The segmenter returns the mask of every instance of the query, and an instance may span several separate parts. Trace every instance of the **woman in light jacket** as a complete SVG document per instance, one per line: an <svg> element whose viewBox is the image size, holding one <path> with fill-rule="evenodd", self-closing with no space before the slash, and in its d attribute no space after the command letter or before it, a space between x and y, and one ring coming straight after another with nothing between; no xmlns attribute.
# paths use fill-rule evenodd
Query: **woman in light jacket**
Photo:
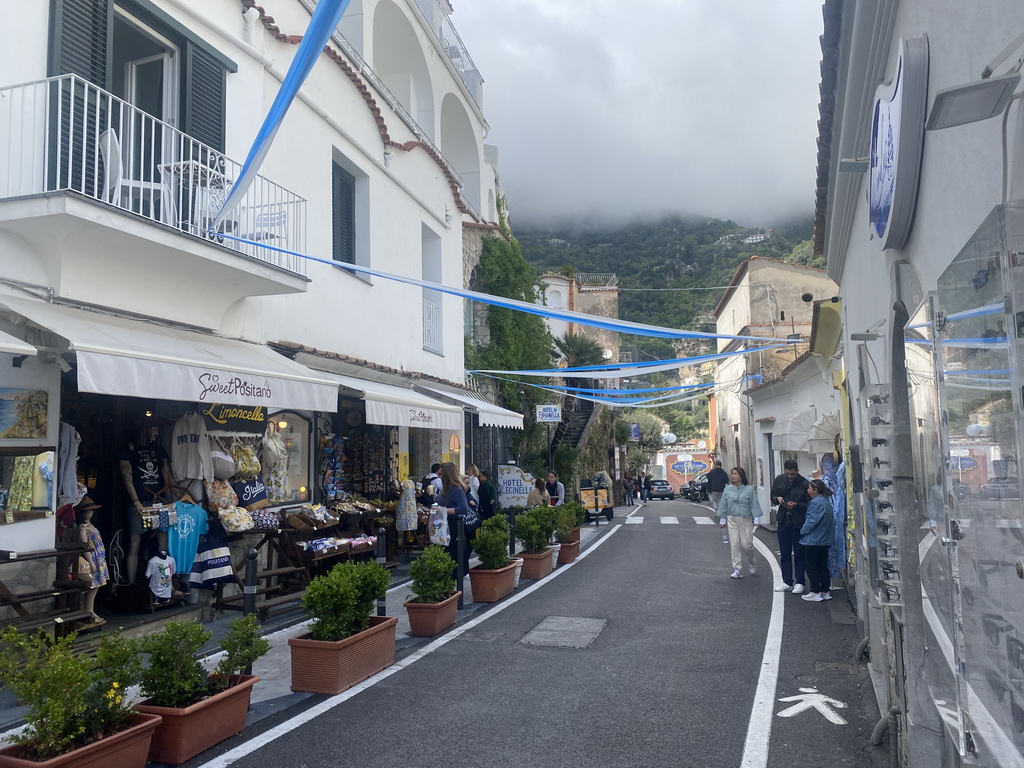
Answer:
<svg viewBox="0 0 1024 768"><path fill-rule="evenodd" d="M800 542L805 548L805 570L808 592L800 597L805 601L818 602L831 599L830 591L831 581L828 565L828 553L833 541L835 520L832 506L828 499L833 493L820 478L809 481L808 492L811 500L807 507L805 521L800 531L801 535Z"/></svg>
<svg viewBox="0 0 1024 768"><path fill-rule="evenodd" d="M735 466L729 473L730 482L723 492L718 509L719 515L726 520L729 533L730 551L733 571L730 577L736 579L743 578L742 565L743 556L746 552L747 567L750 574L754 574L756 569L754 560L753 531L760 521L761 512L754 489L749 486L745 469Z"/></svg>
<svg viewBox="0 0 1024 768"><path fill-rule="evenodd" d="M526 504L528 508L539 506L550 506L550 497L545 483L543 479L538 478L534 484L534 488L529 492Z"/></svg>

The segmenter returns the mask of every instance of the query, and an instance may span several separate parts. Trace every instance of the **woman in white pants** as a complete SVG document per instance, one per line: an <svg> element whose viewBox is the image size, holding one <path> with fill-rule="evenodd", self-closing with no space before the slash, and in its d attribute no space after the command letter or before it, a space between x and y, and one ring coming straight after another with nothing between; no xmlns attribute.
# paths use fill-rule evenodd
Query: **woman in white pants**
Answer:
<svg viewBox="0 0 1024 768"><path fill-rule="evenodd" d="M720 516L726 519L729 533L730 552L733 571L730 577L736 580L743 577L742 567L744 554L746 555L748 572L754 575L756 568L754 559L753 532L760 520L761 512L754 489L749 486L745 470L740 467L734 467L729 474L730 483L723 492L718 511Z"/></svg>

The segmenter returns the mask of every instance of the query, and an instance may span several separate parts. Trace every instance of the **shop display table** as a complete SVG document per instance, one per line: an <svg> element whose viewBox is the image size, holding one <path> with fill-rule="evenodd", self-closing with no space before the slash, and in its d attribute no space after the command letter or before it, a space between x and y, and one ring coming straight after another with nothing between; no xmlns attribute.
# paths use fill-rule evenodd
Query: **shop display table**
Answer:
<svg viewBox="0 0 1024 768"><path fill-rule="evenodd" d="M262 567L257 574L256 596L261 598L255 604L262 620L278 609L296 604L300 601L309 582L309 572L302 560L295 557L297 546L295 540L296 531L288 528L264 531L254 530L240 534L247 537L260 536L259 541L252 547L259 553L263 553ZM214 607L221 610L243 610L244 595L244 578L247 558L243 556L234 566L235 582L240 591L232 595L224 595L225 584L218 584L214 601Z"/></svg>

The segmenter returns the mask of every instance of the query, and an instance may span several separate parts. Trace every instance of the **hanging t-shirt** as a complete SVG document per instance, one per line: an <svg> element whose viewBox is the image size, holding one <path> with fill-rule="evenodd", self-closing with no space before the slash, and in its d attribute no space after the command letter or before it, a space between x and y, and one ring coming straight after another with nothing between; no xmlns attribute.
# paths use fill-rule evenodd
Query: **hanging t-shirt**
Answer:
<svg viewBox="0 0 1024 768"><path fill-rule="evenodd" d="M146 506L152 505L155 501L160 501L159 493L165 486L162 470L164 463L167 459L166 453L160 443L153 443L142 447L130 444L127 451L121 456L120 461L130 462L133 484L140 502Z"/></svg>
<svg viewBox="0 0 1024 768"><path fill-rule="evenodd" d="M148 563L145 575L149 580L150 589L154 596L160 598L169 598L173 596L173 583L172 578L176 571L175 559L169 555L163 558L158 555L151 559Z"/></svg>
<svg viewBox="0 0 1024 768"><path fill-rule="evenodd" d="M171 453L171 463L174 476L177 480L213 480L214 476L207 429L203 417L194 411L190 411L176 421L172 434Z"/></svg>
<svg viewBox="0 0 1024 768"><path fill-rule="evenodd" d="M198 548L201 536L208 532L207 514L205 509L198 505L179 501L175 504L177 512L177 523L168 530L168 550L175 562L179 572L190 573Z"/></svg>

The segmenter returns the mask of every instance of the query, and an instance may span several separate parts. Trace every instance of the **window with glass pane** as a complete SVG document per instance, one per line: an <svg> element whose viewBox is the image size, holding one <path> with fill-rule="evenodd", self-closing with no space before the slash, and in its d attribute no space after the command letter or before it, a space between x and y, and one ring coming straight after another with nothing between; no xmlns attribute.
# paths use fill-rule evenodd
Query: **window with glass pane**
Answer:
<svg viewBox="0 0 1024 768"><path fill-rule="evenodd" d="M309 472L311 449L311 425L306 417L291 411L280 411L269 416L270 425L264 442L262 455L263 477L271 504L301 502L310 500Z"/></svg>

